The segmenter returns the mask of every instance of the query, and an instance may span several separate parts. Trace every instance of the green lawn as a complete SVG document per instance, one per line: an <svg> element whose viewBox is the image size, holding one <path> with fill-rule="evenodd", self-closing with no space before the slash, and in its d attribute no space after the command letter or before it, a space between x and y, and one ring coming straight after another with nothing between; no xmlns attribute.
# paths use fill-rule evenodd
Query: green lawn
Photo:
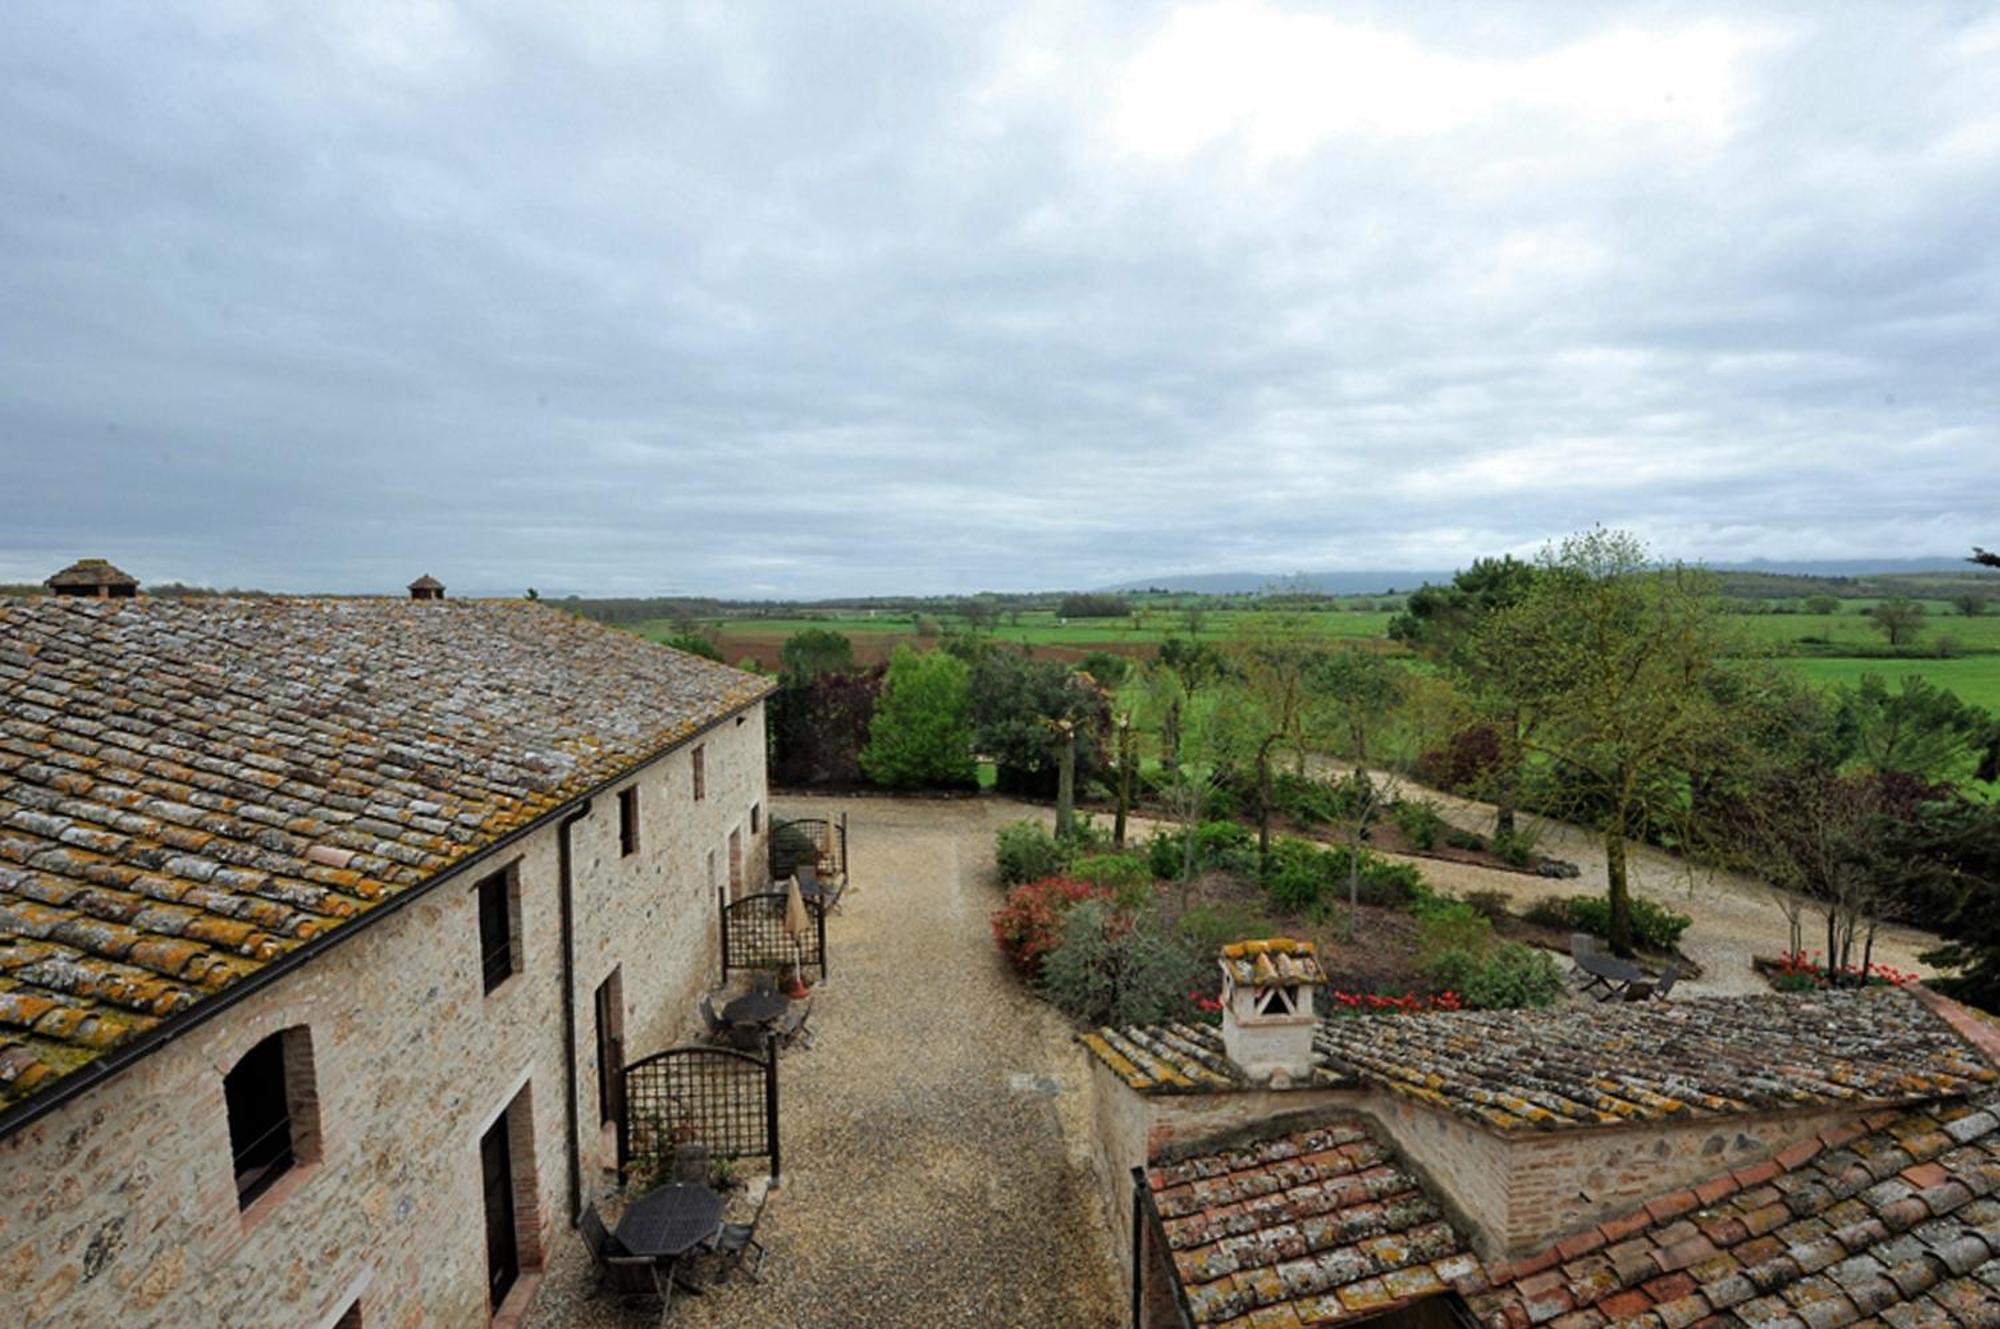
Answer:
<svg viewBox="0 0 2000 1329"><path fill-rule="evenodd" d="M1785 660L1784 664L1812 682L1824 685L1855 684L1864 673L1879 673L1891 681L1917 673L1936 685L1950 689L1962 700L2000 713L2000 654L1946 659L1914 659L1802 658Z"/></svg>
<svg viewBox="0 0 2000 1329"><path fill-rule="evenodd" d="M1839 646L1886 650L1886 640L1871 618L1850 608L1831 615L1793 614L1741 615L1734 620L1753 640L1781 647L1796 645L1801 649L1811 649L1810 637ZM1922 623L1918 641L1919 648L1930 648L1941 638L1952 638L1963 651L2000 651L2000 613L1970 617L1945 613L1934 604Z"/></svg>

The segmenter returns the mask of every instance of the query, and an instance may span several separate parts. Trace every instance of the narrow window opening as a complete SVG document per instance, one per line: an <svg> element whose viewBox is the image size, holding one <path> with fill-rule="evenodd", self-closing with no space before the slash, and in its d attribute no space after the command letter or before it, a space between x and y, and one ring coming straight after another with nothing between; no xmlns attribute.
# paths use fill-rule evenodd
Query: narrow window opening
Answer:
<svg viewBox="0 0 2000 1329"><path fill-rule="evenodd" d="M696 746L692 753L692 777L693 797L697 802L705 799L705 746Z"/></svg>
<svg viewBox="0 0 2000 1329"><path fill-rule="evenodd" d="M760 822L761 804L753 804L749 816L749 828L751 835L755 836L760 833Z"/></svg>
<svg viewBox="0 0 2000 1329"><path fill-rule="evenodd" d="M596 1022L600 1124L612 1123L619 1115L622 1086L623 1044L622 971L615 967L609 976L596 990Z"/></svg>
<svg viewBox="0 0 2000 1329"><path fill-rule="evenodd" d="M636 785L621 792L618 797L621 856L630 856L637 852L639 845L638 787Z"/></svg>
<svg viewBox="0 0 2000 1329"><path fill-rule="evenodd" d="M491 875L476 886L483 989L490 994L520 968L519 903L514 874L512 869Z"/></svg>

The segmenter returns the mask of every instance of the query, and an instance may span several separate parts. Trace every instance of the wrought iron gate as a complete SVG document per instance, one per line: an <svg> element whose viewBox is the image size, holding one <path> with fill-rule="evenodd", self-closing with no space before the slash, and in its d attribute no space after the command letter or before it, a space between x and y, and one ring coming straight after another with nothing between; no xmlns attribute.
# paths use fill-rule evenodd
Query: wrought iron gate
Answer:
<svg viewBox="0 0 2000 1329"><path fill-rule="evenodd" d="M711 1158L768 1158L772 1175L781 1173L776 1049L768 1039L763 1055L700 1045L671 1048L628 1065L619 1074L624 1086L618 1123L618 1159L621 1184L630 1170L656 1177L668 1174L681 1145L703 1145Z"/></svg>
<svg viewBox="0 0 2000 1329"><path fill-rule="evenodd" d="M776 891L749 895L732 902L720 892L722 977L725 984L734 969L782 969L794 965L816 971L818 981L823 981L827 973L824 911L807 909L807 927L794 935L784 927L788 892Z"/></svg>
<svg viewBox="0 0 2000 1329"><path fill-rule="evenodd" d="M847 816L843 813L837 821L822 819L790 820L773 816L768 839L771 877L775 882L791 877L800 863L813 867L822 879L843 878L847 871Z"/></svg>

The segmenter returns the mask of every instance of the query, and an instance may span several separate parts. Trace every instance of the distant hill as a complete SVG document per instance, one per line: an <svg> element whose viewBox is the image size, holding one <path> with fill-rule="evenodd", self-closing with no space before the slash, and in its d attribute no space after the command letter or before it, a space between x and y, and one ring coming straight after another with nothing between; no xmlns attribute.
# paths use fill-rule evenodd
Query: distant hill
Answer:
<svg viewBox="0 0 2000 1329"><path fill-rule="evenodd" d="M1453 570L1298 571L1287 574L1243 572L1176 574L1131 581L1100 589L1117 592L1163 591L1219 595L1253 593L1277 586L1336 595L1363 595L1412 590L1424 584L1449 582ZM1769 577L1833 581L1946 574L1978 574L1965 560L1940 556L1923 558L1863 558L1832 560L1710 560L1707 565L1715 571L1760 574ZM1825 587L1833 593L1842 593L1838 587Z"/></svg>

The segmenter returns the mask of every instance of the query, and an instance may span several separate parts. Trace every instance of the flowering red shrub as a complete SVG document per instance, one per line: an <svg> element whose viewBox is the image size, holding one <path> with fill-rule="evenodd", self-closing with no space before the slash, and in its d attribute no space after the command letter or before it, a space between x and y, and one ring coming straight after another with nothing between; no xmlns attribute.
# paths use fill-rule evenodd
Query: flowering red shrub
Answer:
<svg viewBox="0 0 2000 1329"><path fill-rule="evenodd" d="M1772 986L1782 991L1798 991L1829 987L1881 986L1902 986L1918 981L1919 976L1911 971L1904 971L1879 963L1870 963L1864 976L1855 965L1829 969L1820 961L1818 952L1799 951L1782 955L1769 975Z"/></svg>
<svg viewBox="0 0 2000 1329"><path fill-rule="evenodd" d="M1030 978L1039 978L1042 959L1061 943L1065 916L1078 903L1104 894L1083 881L1057 876L1016 886L1008 892L1005 905L991 915L990 921L995 940L1010 962Z"/></svg>
<svg viewBox="0 0 2000 1329"><path fill-rule="evenodd" d="M1462 1009L1461 999L1457 993L1449 990L1432 994L1411 992L1398 995L1359 993L1331 990L1332 1007L1330 1014L1337 1015L1412 1013L1430 1011L1456 1011Z"/></svg>

